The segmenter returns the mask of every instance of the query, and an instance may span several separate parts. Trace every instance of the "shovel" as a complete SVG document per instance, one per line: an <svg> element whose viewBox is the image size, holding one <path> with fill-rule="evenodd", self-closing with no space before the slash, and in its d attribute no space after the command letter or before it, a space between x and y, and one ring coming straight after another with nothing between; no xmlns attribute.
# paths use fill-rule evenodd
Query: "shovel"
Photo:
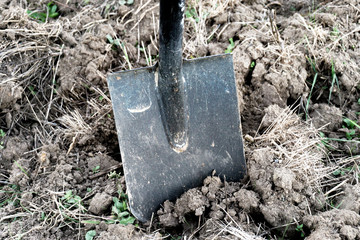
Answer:
<svg viewBox="0 0 360 240"><path fill-rule="evenodd" d="M173 200L187 190L202 184L203 179L210 175L215 170L217 174L228 181L239 181L246 174L246 165L244 156L236 86L233 67L232 55L228 54L207 57L189 60L182 60L182 41L184 21L185 0L160 0L159 62L155 66L113 73L107 77L114 113L125 177L130 210L137 219L143 222L148 221L153 214L166 199Z"/></svg>

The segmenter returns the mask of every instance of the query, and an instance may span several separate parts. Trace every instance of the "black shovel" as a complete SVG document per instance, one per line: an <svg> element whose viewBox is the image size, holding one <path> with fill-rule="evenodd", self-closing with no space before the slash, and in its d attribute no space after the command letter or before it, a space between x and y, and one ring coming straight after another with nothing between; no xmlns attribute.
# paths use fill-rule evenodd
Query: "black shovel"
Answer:
<svg viewBox="0 0 360 240"><path fill-rule="evenodd" d="M173 200L188 189L201 185L203 179L214 171L221 177L225 177L227 181L238 181L243 178L246 170L243 148L236 87L232 59L232 55L227 54L182 61L182 41L184 21L185 0L160 0L160 41L159 62L155 66L114 73L108 76L108 83L114 112L130 207L132 213L139 221L147 221L165 199Z"/></svg>

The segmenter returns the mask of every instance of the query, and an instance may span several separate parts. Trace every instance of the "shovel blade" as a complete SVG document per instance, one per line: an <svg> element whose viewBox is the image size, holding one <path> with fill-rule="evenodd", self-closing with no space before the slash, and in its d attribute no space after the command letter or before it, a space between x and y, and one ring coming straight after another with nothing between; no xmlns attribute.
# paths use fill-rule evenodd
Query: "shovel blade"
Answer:
<svg viewBox="0 0 360 240"><path fill-rule="evenodd" d="M246 174L246 169L241 131L241 126L233 64L231 55L227 54L184 61L183 66L183 74L185 81L185 90L188 112L188 145L185 151L180 152L173 149L169 143L162 121L158 101L157 85L155 77L156 67L150 67L127 71L114 73L108 76L108 84L111 96L127 188L130 208L133 215L140 221L147 221L165 200L173 200L187 190L200 185L205 177L210 175L214 169L220 177L225 177L227 181L239 181Z"/></svg>

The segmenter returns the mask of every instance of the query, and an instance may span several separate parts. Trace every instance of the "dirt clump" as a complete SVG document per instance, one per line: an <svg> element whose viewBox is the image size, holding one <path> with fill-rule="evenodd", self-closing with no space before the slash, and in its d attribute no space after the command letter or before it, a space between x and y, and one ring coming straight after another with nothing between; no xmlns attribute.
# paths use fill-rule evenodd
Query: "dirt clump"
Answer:
<svg viewBox="0 0 360 240"><path fill-rule="evenodd" d="M1 84L0 87L0 93L1 97L0 102L0 108L3 112L6 109L13 109L15 104L22 97L23 89L21 86L15 86L17 85L13 82L8 82L4 84Z"/></svg>
<svg viewBox="0 0 360 240"><path fill-rule="evenodd" d="M323 128L323 131L330 132L336 131L336 130L340 128L343 121L342 115L342 111L338 108L335 106L330 106L327 104L315 104L314 103L312 112L310 112L310 116L312 120L312 122L316 128Z"/></svg>
<svg viewBox="0 0 360 240"><path fill-rule="evenodd" d="M112 202L112 197L106 193L98 193L91 199L89 207L89 211L97 215L99 215L105 212L110 206Z"/></svg>
<svg viewBox="0 0 360 240"><path fill-rule="evenodd" d="M189 191L184 194L173 203L167 201L158 212L160 223L167 227L181 224L181 218L186 214L192 214L198 216L206 214L213 220L234 221L241 226L246 226L244 221L249 216L263 219L272 227L280 228L295 220L300 222L309 214L309 210L319 210L325 207L325 198L319 187L323 179L318 176L326 176L331 173L331 169L327 169L322 162L323 153L318 146L320 139L316 137L316 130L311 126L301 122L300 118L288 109L271 106L265 110L264 122L268 122L269 127L265 131L263 135L254 138L254 142L248 147L247 153L249 184L243 187L240 183L232 183L222 182L219 177L209 177L204 180L203 186ZM294 236L298 233L293 226L287 226L287 236ZM308 138L313 138L313 142L309 142ZM300 148L307 148L304 152ZM296 141L292 138L296 135ZM198 204L190 204L194 201Z"/></svg>
<svg viewBox="0 0 360 240"><path fill-rule="evenodd" d="M305 216L304 223L312 232L309 237L309 239L319 239L321 233L328 232L326 235L330 236L331 239L356 239L360 237L360 230L358 224L360 220L360 215L353 211L343 209L341 210L335 209L329 211L320 213L313 215Z"/></svg>
<svg viewBox="0 0 360 240"><path fill-rule="evenodd" d="M144 236L137 231L133 225L129 225L125 226L117 224L112 224L108 226L106 231L102 231L99 236L99 239L106 240L135 240L139 240L143 239Z"/></svg>
<svg viewBox="0 0 360 240"><path fill-rule="evenodd" d="M360 214L360 187L359 183L354 185L346 184L345 184L343 188L344 194L338 199L338 203L339 209L345 209L353 211Z"/></svg>
<svg viewBox="0 0 360 240"><path fill-rule="evenodd" d="M9 137L7 141L5 148L2 150L1 155L2 160L0 164L2 165L3 169L10 169L14 162L15 161L16 161L26 153L30 148L30 143L29 145L30 138L28 141L23 139L19 137Z"/></svg>

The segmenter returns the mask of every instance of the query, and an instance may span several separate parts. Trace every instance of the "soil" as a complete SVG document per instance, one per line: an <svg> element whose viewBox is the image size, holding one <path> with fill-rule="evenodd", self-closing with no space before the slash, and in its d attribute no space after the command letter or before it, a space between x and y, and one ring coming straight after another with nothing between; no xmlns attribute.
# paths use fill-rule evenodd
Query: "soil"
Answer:
<svg viewBox="0 0 360 240"><path fill-rule="evenodd" d="M116 199L125 204L126 184L123 173L115 123L106 78L108 73L148 66L156 63L158 56L158 37L159 1L112 1L84 0L56 1L34 1L0 0L0 239L86 239L135 239L360 239L360 188L359 183L360 123L360 4L357 0L279 1L265 0L247 1L187 1L183 56L188 59L220 54L229 48L233 56L247 163L247 175L242 182L224 182L215 173L203 180L203 185L186 192L175 201L165 201L150 222L142 223L137 221L120 224ZM47 12L47 6L55 6L59 16L46 18L44 23L26 11ZM89 238L89 233L95 233L94 238Z"/></svg>

